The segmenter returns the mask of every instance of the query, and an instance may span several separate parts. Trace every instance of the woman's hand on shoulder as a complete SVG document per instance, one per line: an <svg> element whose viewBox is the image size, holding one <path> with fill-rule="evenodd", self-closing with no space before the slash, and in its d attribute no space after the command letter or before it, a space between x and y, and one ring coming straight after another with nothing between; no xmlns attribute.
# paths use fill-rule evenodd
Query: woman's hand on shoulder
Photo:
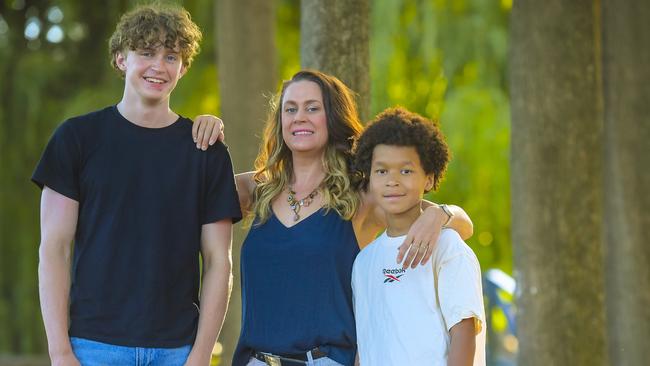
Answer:
<svg viewBox="0 0 650 366"><path fill-rule="evenodd" d="M397 263L401 263L404 269L409 267L414 268L419 264L426 265L432 254L443 227L450 217L445 213L443 209L436 205L432 205L424 209L422 213L416 221L412 224L402 245L398 248Z"/></svg>
<svg viewBox="0 0 650 366"><path fill-rule="evenodd" d="M225 138L224 131L224 125L222 120L215 116L206 114L197 116L193 121L192 136L197 148L205 151L210 146L214 144L218 140L223 142Z"/></svg>

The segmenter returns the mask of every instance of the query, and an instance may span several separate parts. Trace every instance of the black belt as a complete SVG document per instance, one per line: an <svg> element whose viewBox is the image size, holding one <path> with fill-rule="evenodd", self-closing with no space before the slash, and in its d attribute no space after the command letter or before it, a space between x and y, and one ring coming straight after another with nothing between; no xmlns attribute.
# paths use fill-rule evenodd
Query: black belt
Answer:
<svg viewBox="0 0 650 366"><path fill-rule="evenodd" d="M309 351L304 353L292 354L283 354L277 355L264 352L253 352L253 356L257 359L271 366L285 366L306 365L308 360L308 353L311 352L312 358L313 360L328 356L328 355L317 347Z"/></svg>

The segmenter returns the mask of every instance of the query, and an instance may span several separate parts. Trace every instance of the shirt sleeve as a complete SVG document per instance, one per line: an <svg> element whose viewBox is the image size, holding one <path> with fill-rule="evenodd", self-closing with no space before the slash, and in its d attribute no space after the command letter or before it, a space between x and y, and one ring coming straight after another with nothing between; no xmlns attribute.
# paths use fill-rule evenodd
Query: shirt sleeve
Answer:
<svg viewBox="0 0 650 366"><path fill-rule="evenodd" d="M465 319L474 318L476 335L483 329L485 317L480 270L478 261L469 248L466 250L454 250L450 256L442 260L437 268L438 286L438 296L443 317L448 331L455 325ZM458 246L466 246L459 237L451 239L460 241L452 244Z"/></svg>
<svg viewBox="0 0 650 366"><path fill-rule="evenodd" d="M208 160L206 190L205 195L206 201L204 215L202 224L206 224L230 218L234 224L241 220L242 216L235 181L231 159L226 146L219 142L211 148L217 151L211 151Z"/></svg>
<svg viewBox="0 0 650 366"><path fill-rule="evenodd" d="M63 195L74 200L79 201L80 197L79 172L80 161L81 159L80 146L74 132L72 123L68 121L60 125L55 131L50 139L32 176L30 179L42 189L46 186Z"/></svg>

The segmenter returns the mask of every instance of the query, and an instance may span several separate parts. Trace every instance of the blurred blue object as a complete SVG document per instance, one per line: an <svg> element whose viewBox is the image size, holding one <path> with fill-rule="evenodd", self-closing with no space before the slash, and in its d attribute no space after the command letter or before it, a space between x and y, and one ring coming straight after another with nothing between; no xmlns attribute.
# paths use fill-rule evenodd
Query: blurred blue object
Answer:
<svg viewBox="0 0 650 366"><path fill-rule="evenodd" d="M489 269L483 275L483 290L486 301L487 339L487 346L486 353L488 365L497 366L509 366L516 365L517 342L516 333L515 308L513 301L513 297L516 286L515 280L500 269ZM501 319L498 327L495 321L495 317L502 317L505 319L505 327Z"/></svg>

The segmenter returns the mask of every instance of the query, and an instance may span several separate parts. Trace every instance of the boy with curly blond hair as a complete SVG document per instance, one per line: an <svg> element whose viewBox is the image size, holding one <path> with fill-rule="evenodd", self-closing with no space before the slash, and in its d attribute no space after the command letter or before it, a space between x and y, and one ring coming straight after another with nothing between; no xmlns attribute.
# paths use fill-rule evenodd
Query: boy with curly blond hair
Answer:
<svg viewBox="0 0 650 366"><path fill-rule="evenodd" d="M69 119L56 128L31 179L42 188L39 292L50 357L53 365L208 365L212 349L224 319L231 283L231 225L241 218L229 153L221 142L203 152L197 149L191 139L192 122L172 111L169 106L170 95L198 52L201 33L187 11L179 7L147 4L123 15L109 43L112 64L124 79L124 93L118 104L87 114Z"/></svg>

